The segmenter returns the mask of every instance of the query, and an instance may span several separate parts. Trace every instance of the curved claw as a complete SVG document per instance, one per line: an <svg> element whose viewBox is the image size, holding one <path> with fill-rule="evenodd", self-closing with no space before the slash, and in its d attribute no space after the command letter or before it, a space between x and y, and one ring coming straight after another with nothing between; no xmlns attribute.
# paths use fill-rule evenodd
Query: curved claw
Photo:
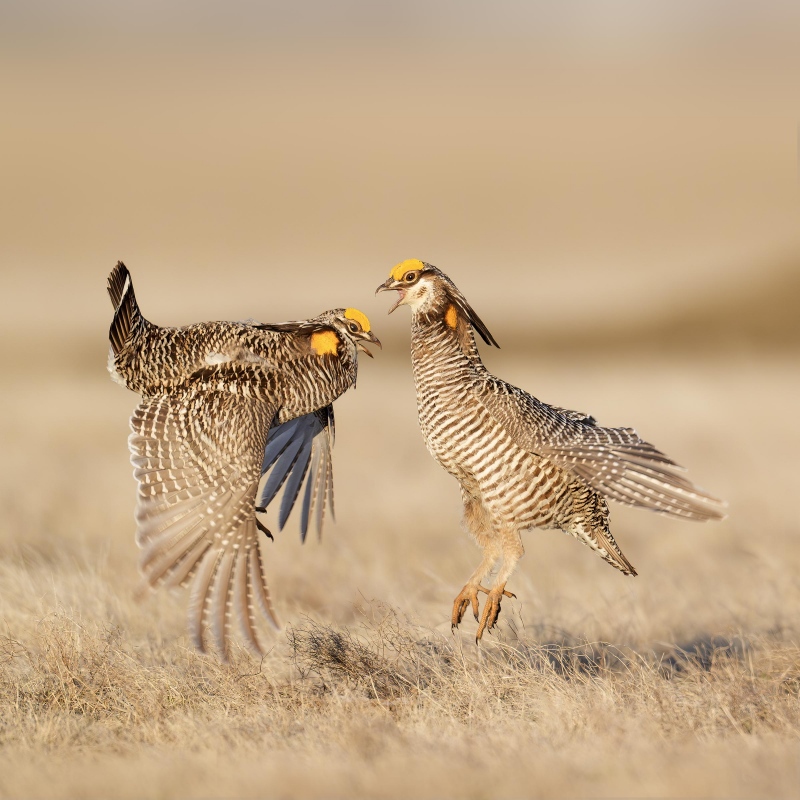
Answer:
<svg viewBox="0 0 800 800"><path fill-rule="evenodd" d="M257 529L265 534L270 540L274 541L274 538L270 530L259 521L258 518L255 518L255 522ZM256 511L262 512L266 512L266 508L257 507Z"/></svg>
<svg viewBox="0 0 800 800"><path fill-rule="evenodd" d="M515 598L515 595L505 590L504 584L492 588L490 591L481 586L477 588L487 594L487 598L476 634L476 644L480 641L485 630L491 630L496 624L500 614L501 608L501 601L503 596Z"/></svg>
<svg viewBox="0 0 800 800"><path fill-rule="evenodd" d="M479 619L479 603L477 594L478 588L466 584L454 601L451 622L451 629L455 629L460 624L467 609L470 605L477 622Z"/></svg>

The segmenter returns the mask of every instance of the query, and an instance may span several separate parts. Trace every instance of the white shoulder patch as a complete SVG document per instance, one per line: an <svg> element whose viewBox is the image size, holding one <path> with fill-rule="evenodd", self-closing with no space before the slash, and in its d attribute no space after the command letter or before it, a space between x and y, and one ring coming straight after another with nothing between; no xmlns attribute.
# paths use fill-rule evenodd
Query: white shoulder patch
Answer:
<svg viewBox="0 0 800 800"><path fill-rule="evenodd" d="M228 362L232 360L230 356L226 354L217 352L208 352L205 357L205 363L209 365L214 365Z"/></svg>
<svg viewBox="0 0 800 800"><path fill-rule="evenodd" d="M119 385L126 387L125 381L116 369L113 348L109 347L109 352L108 357L107 368L112 380Z"/></svg>

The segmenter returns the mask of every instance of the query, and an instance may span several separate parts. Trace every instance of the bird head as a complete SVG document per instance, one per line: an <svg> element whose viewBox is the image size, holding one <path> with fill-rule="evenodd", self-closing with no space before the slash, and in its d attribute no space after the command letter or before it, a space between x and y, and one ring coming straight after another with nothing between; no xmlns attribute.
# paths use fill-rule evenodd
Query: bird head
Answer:
<svg viewBox="0 0 800 800"><path fill-rule="evenodd" d="M354 308L336 309L325 314L326 321L338 334L343 341L349 341L359 350L372 358L372 353L365 347L364 342L371 343L382 349L381 342L372 331L370 321L364 313Z"/></svg>
<svg viewBox="0 0 800 800"><path fill-rule="evenodd" d="M401 305L409 305L414 316L431 317L441 317L453 330L457 329L459 316L471 324L487 344L499 347L489 331L451 279L437 267L417 259L408 259L396 265L385 282L378 286L376 293L383 291L394 290L398 292L399 297L389 310L390 314Z"/></svg>
<svg viewBox="0 0 800 800"><path fill-rule="evenodd" d="M319 355L338 355L341 343L351 346L354 356L359 350L372 358L372 353L365 347L364 342L372 343L382 349L381 343L372 331L370 323L366 315L354 308L340 308L326 311L309 320L278 323L259 323L254 326L263 330L295 335L307 341L312 351Z"/></svg>
<svg viewBox="0 0 800 800"><path fill-rule="evenodd" d="M407 259L394 267L390 272L389 278L376 289L376 294L381 291L394 290L398 292L398 299L389 310L389 315L401 305L409 305L413 312L425 313L443 299L441 278L443 274L433 266L417 259Z"/></svg>

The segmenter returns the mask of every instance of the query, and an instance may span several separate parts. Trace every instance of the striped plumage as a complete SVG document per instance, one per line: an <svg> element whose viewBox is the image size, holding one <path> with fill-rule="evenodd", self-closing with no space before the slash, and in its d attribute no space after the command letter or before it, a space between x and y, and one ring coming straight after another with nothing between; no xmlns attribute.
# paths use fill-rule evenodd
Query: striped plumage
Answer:
<svg viewBox="0 0 800 800"><path fill-rule="evenodd" d="M136 515L138 544L142 549L140 565L147 586L191 586L189 625L194 644L205 652L204 631L209 630L216 649L225 658L235 618L247 646L258 655L264 652L258 636L258 611L277 627L266 582L259 530L273 538L257 517L283 488L279 519L281 529L304 484L301 530L304 537L312 517L321 533L325 505L334 506L330 452L333 436L333 401L356 382L358 349L368 353L362 342L378 343L365 316L354 309L333 309L309 321L274 324L247 322L209 322L178 328L159 327L145 320L139 310L128 271L120 261L109 276L108 289L115 312L110 331L109 371L116 381L143 396L132 416L129 443L138 489Z"/></svg>
<svg viewBox="0 0 800 800"><path fill-rule="evenodd" d="M457 626L469 604L478 618L478 591L488 595L476 637L495 624L507 581L523 551L520 532L532 528L560 529L577 537L624 574L636 575L635 569L620 550L609 530L607 498L677 517L696 520L722 519L724 504L688 482L679 466L629 428L603 428L590 415L551 406L489 373L480 359L473 331L477 331L488 345L498 345L453 282L440 270L416 259L398 264L378 290L397 290L400 296L390 312L400 305L410 305L412 316L411 350L420 425L429 452L461 484L465 524L484 551L484 558L454 602L452 624ZM480 586L497 562L501 563L491 590Z"/></svg>

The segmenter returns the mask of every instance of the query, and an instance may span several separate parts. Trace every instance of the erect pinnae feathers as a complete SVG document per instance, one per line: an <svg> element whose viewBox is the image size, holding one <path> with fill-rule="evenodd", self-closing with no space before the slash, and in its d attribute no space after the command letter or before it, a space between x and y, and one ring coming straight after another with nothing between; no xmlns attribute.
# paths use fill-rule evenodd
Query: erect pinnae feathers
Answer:
<svg viewBox="0 0 800 800"><path fill-rule="evenodd" d="M474 310L465 297L452 280L439 269L430 265L425 265L428 269L440 278L446 290L446 293L461 312L465 319L467 319L478 333L486 344L492 346L499 348L500 346L494 338L486 325Z"/></svg>
<svg viewBox="0 0 800 800"><path fill-rule="evenodd" d="M499 349L501 348L485 324L470 305L464 300L460 303L457 298L457 303L466 317L487 345L493 346Z"/></svg>

